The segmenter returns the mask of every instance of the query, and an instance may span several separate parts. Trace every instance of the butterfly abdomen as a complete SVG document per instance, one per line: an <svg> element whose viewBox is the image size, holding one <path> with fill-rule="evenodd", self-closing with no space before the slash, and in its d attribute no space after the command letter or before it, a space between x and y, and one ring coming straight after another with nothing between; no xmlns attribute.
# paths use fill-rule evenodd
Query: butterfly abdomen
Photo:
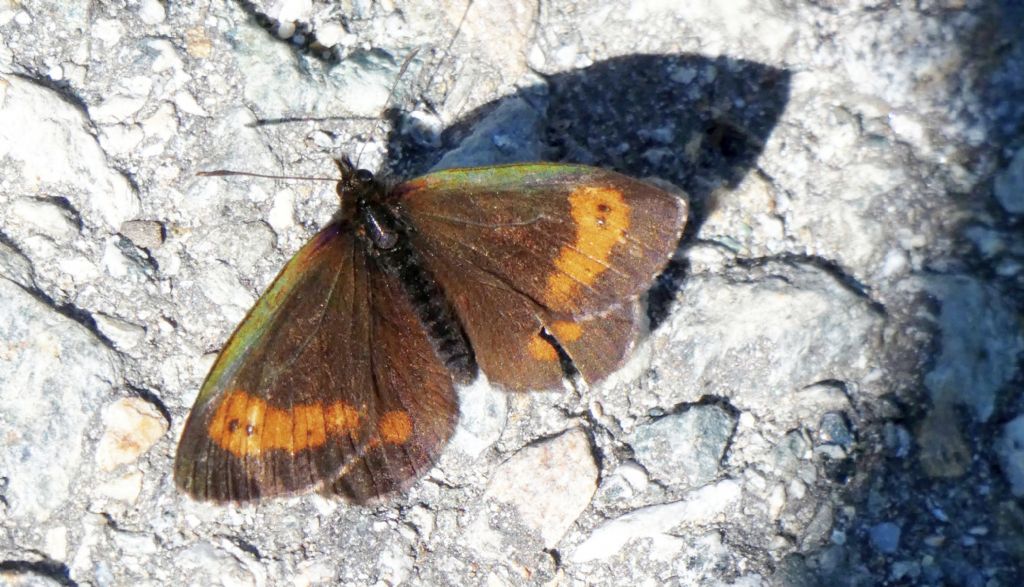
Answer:
<svg viewBox="0 0 1024 587"><path fill-rule="evenodd" d="M366 244L370 249L370 256L382 271L396 278L402 285L406 297L411 301L419 319L428 333L437 355L452 372L454 380L460 383L469 383L477 376L477 369L472 350L463 328L440 286L423 262L422 258L410 244L406 231L393 212L381 205L367 204L360 215L369 237Z"/></svg>

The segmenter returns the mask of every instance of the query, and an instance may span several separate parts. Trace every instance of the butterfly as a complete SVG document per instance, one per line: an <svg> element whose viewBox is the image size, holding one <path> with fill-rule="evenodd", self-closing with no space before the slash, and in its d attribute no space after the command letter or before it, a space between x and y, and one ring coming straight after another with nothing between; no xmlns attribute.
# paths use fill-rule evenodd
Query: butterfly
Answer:
<svg viewBox="0 0 1024 587"><path fill-rule="evenodd" d="M679 241L687 216L687 201L663 189L616 172L582 165L535 163L452 169L430 173L390 187L343 159L337 191L342 203L338 215L293 256L233 333L207 376L185 425L177 451L174 472L177 487L195 499L235 503L318 490L364 504L404 489L431 469L455 429L459 412L455 387L473 381L481 370L491 383L511 391L553 389L560 385L569 370L593 384L620 366L637 340L643 313L639 299L667 264Z"/></svg>

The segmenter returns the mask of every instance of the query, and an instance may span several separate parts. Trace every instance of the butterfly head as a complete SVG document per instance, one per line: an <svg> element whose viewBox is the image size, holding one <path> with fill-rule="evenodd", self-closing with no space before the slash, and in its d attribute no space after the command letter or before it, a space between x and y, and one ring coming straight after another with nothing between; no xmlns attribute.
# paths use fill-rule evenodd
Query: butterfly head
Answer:
<svg viewBox="0 0 1024 587"><path fill-rule="evenodd" d="M334 160L340 171L340 177L336 187L336 191L343 208L351 206L359 207L367 201L379 200L384 190L382 183L378 180L373 173L365 169L359 168L347 157Z"/></svg>

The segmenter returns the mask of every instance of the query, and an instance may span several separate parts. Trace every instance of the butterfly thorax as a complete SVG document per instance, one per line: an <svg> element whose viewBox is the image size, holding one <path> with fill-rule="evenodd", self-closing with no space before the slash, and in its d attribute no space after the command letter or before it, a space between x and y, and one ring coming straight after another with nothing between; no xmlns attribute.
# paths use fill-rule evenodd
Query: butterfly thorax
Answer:
<svg viewBox="0 0 1024 587"><path fill-rule="evenodd" d="M356 197L354 218L357 232L369 258L380 270L396 278L401 284L419 319L428 333L437 355L442 360L458 382L469 383L476 377L477 367L465 332L443 290L411 242L409 224L403 221L399 204L383 203L387 198L386 189L370 175L364 175L362 184L355 186L359 193Z"/></svg>

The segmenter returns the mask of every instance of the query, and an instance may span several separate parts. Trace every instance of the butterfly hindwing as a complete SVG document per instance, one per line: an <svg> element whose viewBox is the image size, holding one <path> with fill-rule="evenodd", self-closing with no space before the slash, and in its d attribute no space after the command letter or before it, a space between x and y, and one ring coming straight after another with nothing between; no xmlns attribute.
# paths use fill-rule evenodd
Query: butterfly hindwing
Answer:
<svg viewBox="0 0 1024 587"><path fill-rule="evenodd" d="M559 347L569 355L585 378L594 382L616 367L635 339L639 318L633 303L664 267L678 242L686 219L686 201L651 185L610 171L579 165L526 164L437 171L396 186L391 197L413 228L410 237L454 305L474 349L478 363L490 380L515 390L553 388L561 379Z"/></svg>
<svg viewBox="0 0 1024 587"><path fill-rule="evenodd" d="M368 341L374 389L377 396L376 411L372 416L377 428L360 457L347 465L329 489L355 503L364 503L376 497L402 489L427 472L452 434L458 414L451 373L438 358L415 312L407 292L397 278L378 270L370 272L370 337Z"/></svg>

